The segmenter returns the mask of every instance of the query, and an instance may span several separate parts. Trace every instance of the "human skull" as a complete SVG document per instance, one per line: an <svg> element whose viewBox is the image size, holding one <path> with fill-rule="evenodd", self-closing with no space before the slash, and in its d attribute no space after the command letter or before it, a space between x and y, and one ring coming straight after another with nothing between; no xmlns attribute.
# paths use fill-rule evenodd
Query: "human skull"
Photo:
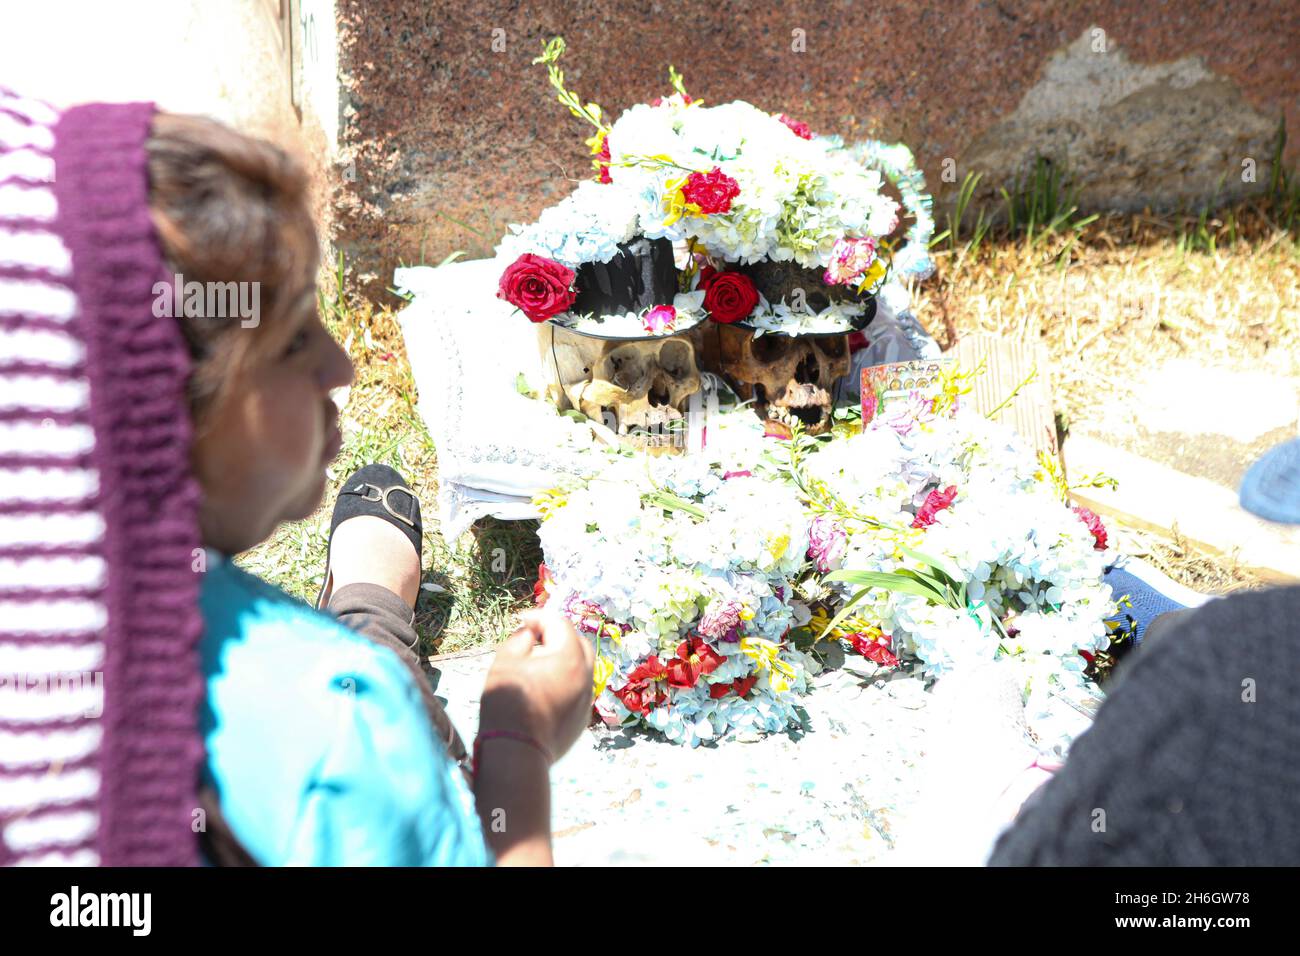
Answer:
<svg viewBox="0 0 1300 956"><path fill-rule="evenodd" d="M574 408L610 429L624 444L658 454L676 452L685 446L686 412L690 396L701 389L695 347L687 337L669 337L644 341L606 341L578 335L556 328L539 333L543 362L551 378L550 396L562 410Z"/></svg>
<svg viewBox="0 0 1300 956"><path fill-rule="evenodd" d="M742 400L752 400L760 417L788 424L801 421L809 434L821 434L830 428L834 382L849 373L850 363L847 335L819 336L791 336L767 334L755 337L752 331L740 327L720 326L718 345L720 370L729 380Z"/></svg>

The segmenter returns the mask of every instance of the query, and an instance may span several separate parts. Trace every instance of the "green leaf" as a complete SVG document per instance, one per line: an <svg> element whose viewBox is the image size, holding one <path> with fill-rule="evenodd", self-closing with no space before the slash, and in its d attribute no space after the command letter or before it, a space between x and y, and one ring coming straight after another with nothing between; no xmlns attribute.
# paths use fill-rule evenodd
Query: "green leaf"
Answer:
<svg viewBox="0 0 1300 956"><path fill-rule="evenodd" d="M853 596L830 622L818 637L819 641L834 631L837 626L858 606L869 593L870 588L864 588Z"/></svg>
<svg viewBox="0 0 1300 956"><path fill-rule="evenodd" d="M897 573L887 572L834 572L824 580L845 580L846 583L867 585L869 590L871 587L919 596L931 601L937 594L933 587ZM835 576L846 573L854 576L851 578L839 578Z"/></svg>
<svg viewBox="0 0 1300 956"><path fill-rule="evenodd" d="M947 565L941 560L923 552L917 551L899 543L898 549L905 554L920 562L933 568L950 578L956 577L948 569Z"/></svg>
<svg viewBox="0 0 1300 956"><path fill-rule="evenodd" d="M951 605L952 597L952 591L946 582L928 577L912 569L900 569L894 573L901 577L915 581L931 593L930 602L936 604Z"/></svg>

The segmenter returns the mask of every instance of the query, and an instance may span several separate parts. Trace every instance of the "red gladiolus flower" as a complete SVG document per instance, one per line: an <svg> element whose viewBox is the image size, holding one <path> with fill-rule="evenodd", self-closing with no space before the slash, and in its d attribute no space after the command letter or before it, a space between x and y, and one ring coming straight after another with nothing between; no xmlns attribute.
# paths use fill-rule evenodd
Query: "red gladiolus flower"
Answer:
<svg viewBox="0 0 1300 956"><path fill-rule="evenodd" d="M1106 551L1108 540L1108 534L1098 515L1089 509L1077 505L1071 509L1084 523L1092 534L1094 539L1094 546L1096 550Z"/></svg>
<svg viewBox="0 0 1300 956"><path fill-rule="evenodd" d="M748 677L743 678L739 678L732 684L738 697L744 697L752 690L758 679L758 674L753 674Z"/></svg>
<svg viewBox="0 0 1300 956"><path fill-rule="evenodd" d="M785 125L797 136L810 141L813 135L809 125L801 121L794 120L783 113L777 117L780 122Z"/></svg>
<svg viewBox="0 0 1300 956"><path fill-rule="evenodd" d="M651 655L647 660L628 674L629 682L636 682L658 680L664 680L667 676L667 669L663 662L655 655Z"/></svg>
<svg viewBox="0 0 1300 956"><path fill-rule="evenodd" d="M678 645L676 658L670 659L667 665L667 681L670 686L685 688L693 687L702 676L713 672L725 659L702 639L697 637L692 637Z"/></svg>
<svg viewBox="0 0 1300 956"><path fill-rule="evenodd" d="M695 204L703 214L725 213L730 210L732 199L739 195L740 190L738 182L721 171L719 167L714 167L709 173L691 172L682 188L682 195L687 203Z"/></svg>
<svg viewBox="0 0 1300 956"><path fill-rule="evenodd" d="M853 637L852 643L853 649L867 659L879 666L888 667L898 666L899 660L885 643L858 634Z"/></svg>
<svg viewBox="0 0 1300 956"><path fill-rule="evenodd" d="M759 676L755 674L745 678L739 678L731 682L714 683L709 685L710 698L716 700L727 696L732 693L739 697L745 697L757 682Z"/></svg>
<svg viewBox="0 0 1300 956"><path fill-rule="evenodd" d="M601 148L596 155L596 161L599 172L599 182L603 184L608 184L612 182L609 170L610 169L609 162L611 158L608 134L602 139Z"/></svg>
<svg viewBox="0 0 1300 956"><path fill-rule="evenodd" d="M629 673L628 682L624 687L612 691L630 712L644 715L668 698L660 682L668 678L667 668L657 656L652 655L642 664Z"/></svg>
<svg viewBox="0 0 1300 956"><path fill-rule="evenodd" d="M957 486L950 486L942 491L936 489L930 492L918 512L911 526L913 528L926 528L932 525L938 512L948 509L957 495Z"/></svg>
<svg viewBox="0 0 1300 956"><path fill-rule="evenodd" d="M548 586L552 581L549 570L543 562L538 569L538 577L533 588L533 594L535 606L540 607L545 605L550 596Z"/></svg>

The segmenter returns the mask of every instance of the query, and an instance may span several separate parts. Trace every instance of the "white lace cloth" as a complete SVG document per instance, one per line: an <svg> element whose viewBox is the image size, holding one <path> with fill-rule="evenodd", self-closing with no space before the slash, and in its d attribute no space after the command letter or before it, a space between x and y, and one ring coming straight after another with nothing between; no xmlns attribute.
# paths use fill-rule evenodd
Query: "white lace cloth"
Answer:
<svg viewBox="0 0 1300 956"><path fill-rule="evenodd" d="M493 258L448 264L441 267L414 267L395 270L395 286L415 296L398 316L419 395L418 409L437 448L439 475L438 507L443 536L453 542L476 520L487 515L519 520L538 516L530 501L537 493L555 485L558 477L582 472L574 451L595 441L590 429L519 393L515 385L519 372L536 381L540 371L536 338L530 323L494 294L502 268Z"/></svg>

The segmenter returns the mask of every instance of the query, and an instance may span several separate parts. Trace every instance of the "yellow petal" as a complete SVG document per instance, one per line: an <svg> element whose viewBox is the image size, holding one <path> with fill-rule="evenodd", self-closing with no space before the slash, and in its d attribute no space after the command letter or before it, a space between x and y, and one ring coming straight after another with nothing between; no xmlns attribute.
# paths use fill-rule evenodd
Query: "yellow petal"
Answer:
<svg viewBox="0 0 1300 956"><path fill-rule="evenodd" d="M593 686L594 696L599 696L605 689L609 679L614 674L615 664L611 659L601 656L596 659L593 676L594 680Z"/></svg>

